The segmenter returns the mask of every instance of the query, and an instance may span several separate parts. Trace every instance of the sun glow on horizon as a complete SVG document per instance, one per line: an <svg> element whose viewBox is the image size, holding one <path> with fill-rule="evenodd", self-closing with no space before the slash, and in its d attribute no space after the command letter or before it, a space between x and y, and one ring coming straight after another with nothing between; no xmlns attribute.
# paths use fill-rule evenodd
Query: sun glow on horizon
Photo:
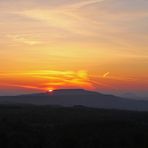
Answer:
<svg viewBox="0 0 148 148"><path fill-rule="evenodd" d="M51 89L47 91L50 92L50 93L54 91L55 90L53 90Z"/></svg>

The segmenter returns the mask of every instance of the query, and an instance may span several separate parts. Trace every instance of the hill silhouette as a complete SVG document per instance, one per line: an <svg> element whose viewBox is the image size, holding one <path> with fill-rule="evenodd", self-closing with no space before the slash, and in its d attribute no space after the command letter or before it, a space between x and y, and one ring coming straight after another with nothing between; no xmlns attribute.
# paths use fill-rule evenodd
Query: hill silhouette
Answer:
<svg viewBox="0 0 148 148"><path fill-rule="evenodd" d="M75 106L79 105L83 106L96 108L111 109L131 110L137 110L144 111L148 111L148 101L140 100L136 100L118 97L113 95L108 95L96 92L86 90L82 89L58 89L60 90L55 90L52 92L40 93L36 94L32 94L15 96L4 96L0 97L0 103L3 104L24 104L43 105L51 105L70 106Z"/></svg>

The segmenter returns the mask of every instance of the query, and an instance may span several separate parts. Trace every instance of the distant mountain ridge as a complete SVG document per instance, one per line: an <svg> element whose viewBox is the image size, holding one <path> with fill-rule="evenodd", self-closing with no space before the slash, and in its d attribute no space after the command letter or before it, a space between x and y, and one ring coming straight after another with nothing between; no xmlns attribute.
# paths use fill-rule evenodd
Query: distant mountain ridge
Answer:
<svg viewBox="0 0 148 148"><path fill-rule="evenodd" d="M93 92L82 89L56 89L58 90L54 90L53 93L55 95L85 95L88 94L86 95L96 93L98 92Z"/></svg>
<svg viewBox="0 0 148 148"><path fill-rule="evenodd" d="M14 96L6 96L0 97L0 103L2 104L5 102L12 104L18 103L20 104L24 104L43 105L52 105L69 106L73 106L80 105L88 107L100 108L109 109L114 109L131 110L148 111L148 101L128 99L126 98L119 97L112 95L108 95L82 89L58 89L60 90L55 90L52 92L41 93L35 94L24 95Z"/></svg>
<svg viewBox="0 0 148 148"><path fill-rule="evenodd" d="M32 94L20 95L18 96L47 96L51 95L49 96L60 95L90 95L101 94L98 92L90 91L83 89L59 89L55 90L51 91L53 92L48 91L44 93L36 93Z"/></svg>

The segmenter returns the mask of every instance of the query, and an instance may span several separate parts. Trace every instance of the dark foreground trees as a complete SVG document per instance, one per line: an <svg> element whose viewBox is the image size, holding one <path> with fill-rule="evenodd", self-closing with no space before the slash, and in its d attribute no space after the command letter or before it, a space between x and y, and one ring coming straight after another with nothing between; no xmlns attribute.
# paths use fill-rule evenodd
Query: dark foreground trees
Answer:
<svg viewBox="0 0 148 148"><path fill-rule="evenodd" d="M73 148L108 148L112 147L117 148L148 148L148 112L133 112L127 111L109 110L91 109L83 107L75 107L71 108L57 107L45 106L41 107L29 106L0 106L0 147L5 148L64 148L68 147Z"/></svg>

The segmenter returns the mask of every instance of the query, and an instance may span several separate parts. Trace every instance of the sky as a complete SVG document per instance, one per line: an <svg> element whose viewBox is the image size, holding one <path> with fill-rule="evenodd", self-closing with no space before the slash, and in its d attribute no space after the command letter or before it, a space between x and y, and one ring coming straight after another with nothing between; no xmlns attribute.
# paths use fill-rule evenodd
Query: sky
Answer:
<svg viewBox="0 0 148 148"><path fill-rule="evenodd" d="M148 87L148 4L148 0L0 0L0 95L7 95L45 91L52 89L75 88L81 88L98 91L103 93L122 94L128 92L135 93L143 96L147 95Z"/></svg>

